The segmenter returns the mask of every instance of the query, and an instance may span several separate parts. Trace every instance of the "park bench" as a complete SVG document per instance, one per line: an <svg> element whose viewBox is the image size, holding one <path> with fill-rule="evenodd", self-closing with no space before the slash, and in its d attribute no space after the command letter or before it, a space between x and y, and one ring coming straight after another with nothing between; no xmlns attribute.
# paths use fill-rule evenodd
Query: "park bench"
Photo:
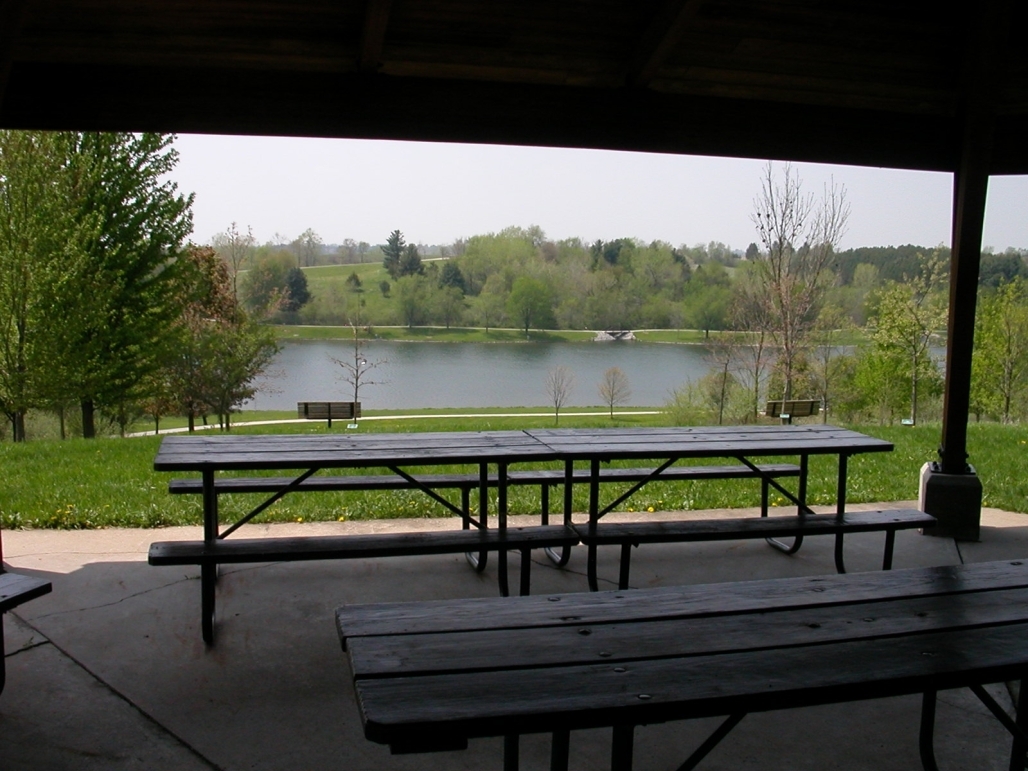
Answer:
<svg viewBox="0 0 1028 771"><path fill-rule="evenodd" d="M361 416L361 402L298 402L298 417L310 420L327 420L327 426L331 428L333 419L340 420L355 420Z"/></svg>
<svg viewBox="0 0 1028 771"><path fill-rule="evenodd" d="M820 400L778 400L767 402L765 413L766 417L780 418L784 424L791 424L793 418L818 416L820 407Z"/></svg>
<svg viewBox="0 0 1028 771"><path fill-rule="evenodd" d="M1023 560L879 572L507 599L482 598L342 606L335 620L347 656L365 736L400 753L460 750L479 737L504 736L504 769L518 769L520 734L552 733L550 769L568 770L571 731L611 727L610 756L613 771L632 769L635 726L719 716L726 719L679 768L692 770L747 714L914 694L923 694L919 747L924 769L934 771L934 710L939 690L969 687L1014 736L1010 769L1025 769L1027 699L1022 680L1017 717L1012 720L982 685L1026 678L1028 670L1028 571ZM587 738L590 749L601 739L594 733ZM799 762L803 746L790 748ZM788 767L789 758L779 758L776 767Z"/></svg>
<svg viewBox="0 0 1028 771"><path fill-rule="evenodd" d="M617 545L621 546L619 581L619 589L629 589L631 549L645 543L700 542L730 540L796 538L817 535L836 535L835 559L837 572L846 573L843 557L843 537L847 533L886 532L883 570L891 570L896 530L932 527L936 518L917 510L901 510L847 511L843 514L806 514L767 517L765 508L761 517L608 523L602 522L574 526L582 543L587 546Z"/></svg>
<svg viewBox="0 0 1028 771"><path fill-rule="evenodd" d="M31 600L51 592L52 587L50 582L30 576L17 573L9 572L5 569L2 557L2 534L0 534L0 694L4 688L6 675L3 624L3 617L5 613Z"/></svg>

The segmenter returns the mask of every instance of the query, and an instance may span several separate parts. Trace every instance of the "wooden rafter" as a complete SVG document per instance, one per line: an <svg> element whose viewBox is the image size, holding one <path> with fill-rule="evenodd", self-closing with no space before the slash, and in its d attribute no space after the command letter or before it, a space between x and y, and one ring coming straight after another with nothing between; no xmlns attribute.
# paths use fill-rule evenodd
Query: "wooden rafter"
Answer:
<svg viewBox="0 0 1028 771"><path fill-rule="evenodd" d="M651 22L640 39L627 74L626 83L631 87L644 88L653 80L662 65L681 40L690 22L703 4L703 0L673 0L664 6Z"/></svg>
<svg viewBox="0 0 1028 771"><path fill-rule="evenodd" d="M370 73L377 72L382 64L384 44L392 0L368 0L366 8L364 22L360 44L358 66L359 71Z"/></svg>
<svg viewBox="0 0 1028 771"><path fill-rule="evenodd" d="M2 105L13 62L13 55L15 42L20 34L26 5L25 0L0 0L0 107Z"/></svg>

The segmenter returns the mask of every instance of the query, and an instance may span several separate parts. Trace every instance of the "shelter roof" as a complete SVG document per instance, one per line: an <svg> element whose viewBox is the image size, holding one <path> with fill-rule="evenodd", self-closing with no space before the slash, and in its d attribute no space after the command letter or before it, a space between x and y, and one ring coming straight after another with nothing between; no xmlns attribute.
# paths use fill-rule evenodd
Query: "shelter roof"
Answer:
<svg viewBox="0 0 1028 771"><path fill-rule="evenodd" d="M520 0L516 2L450 0L0 0L0 126L15 128L133 130L401 139L563 146L803 160L938 170L955 169L965 111L996 116L993 172L1028 173L1028 57L1008 54L1004 32L1028 26L1028 3L1003 0L947 4L931 0Z"/></svg>

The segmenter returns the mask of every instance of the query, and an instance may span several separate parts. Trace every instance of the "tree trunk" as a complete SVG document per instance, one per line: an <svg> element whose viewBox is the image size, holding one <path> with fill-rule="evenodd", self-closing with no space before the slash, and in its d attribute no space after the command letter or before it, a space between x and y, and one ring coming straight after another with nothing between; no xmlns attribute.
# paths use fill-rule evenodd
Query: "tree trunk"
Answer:
<svg viewBox="0 0 1028 771"><path fill-rule="evenodd" d="M13 435L14 442L26 442L25 417L25 411L19 411L14 414L13 426L14 430Z"/></svg>
<svg viewBox="0 0 1028 771"><path fill-rule="evenodd" d="M188 429L188 433L195 433L195 415L194 411L190 410L187 416Z"/></svg>
<svg viewBox="0 0 1028 771"><path fill-rule="evenodd" d="M82 438L91 439L95 438L95 406L92 400L88 399L81 400L82 426Z"/></svg>
<svg viewBox="0 0 1028 771"><path fill-rule="evenodd" d="M59 421L60 438L62 441L66 439L65 408L63 403L57 410Z"/></svg>

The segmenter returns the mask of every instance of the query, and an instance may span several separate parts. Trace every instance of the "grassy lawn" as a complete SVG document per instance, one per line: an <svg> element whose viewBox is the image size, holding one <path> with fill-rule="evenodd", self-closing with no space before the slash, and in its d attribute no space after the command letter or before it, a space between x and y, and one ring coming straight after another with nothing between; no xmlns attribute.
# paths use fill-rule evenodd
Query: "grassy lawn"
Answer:
<svg viewBox="0 0 1028 771"><path fill-rule="evenodd" d="M0 445L5 481L0 490L0 522L4 528L27 527L88 528L115 526L157 526L200 523L199 497L169 496L166 485L172 475L155 473L151 466L161 438L147 435L141 438L55 441L43 440L17 445L7 442ZM916 499L920 465L935 458L940 427L926 424L916 427L853 426L857 430L894 442L895 452L857 456L850 460L849 497L851 503ZM986 505L1028 513L1028 428L977 423L969 427L969 453L983 481ZM263 521L294 521L445 516L443 509L418 493L385 491L369 493L325 493L289 496L262 515ZM650 484L625 504L633 509L700 509L757 505L760 496L756 480ZM459 418L441 411L428 418L415 420L363 421L360 432L498 430L553 426L552 417L499 417ZM835 492L835 459L812 458L809 498L812 503L832 503ZM562 416L561 427L634 426L660 425L667 419L662 415L618 417L613 421L604 416L575 417ZM239 433L325 433L323 423L235 428ZM531 513L538 510L538 489L514 488L509 498L512 513ZM260 500L259 496L227 496L221 500L226 522ZM587 490L576 489L575 510L585 510ZM603 494L608 500L619 492L617 485L604 485ZM434 466L436 472L459 470ZM333 432L346 433L338 423ZM244 421L252 417L244 413L237 418Z"/></svg>

